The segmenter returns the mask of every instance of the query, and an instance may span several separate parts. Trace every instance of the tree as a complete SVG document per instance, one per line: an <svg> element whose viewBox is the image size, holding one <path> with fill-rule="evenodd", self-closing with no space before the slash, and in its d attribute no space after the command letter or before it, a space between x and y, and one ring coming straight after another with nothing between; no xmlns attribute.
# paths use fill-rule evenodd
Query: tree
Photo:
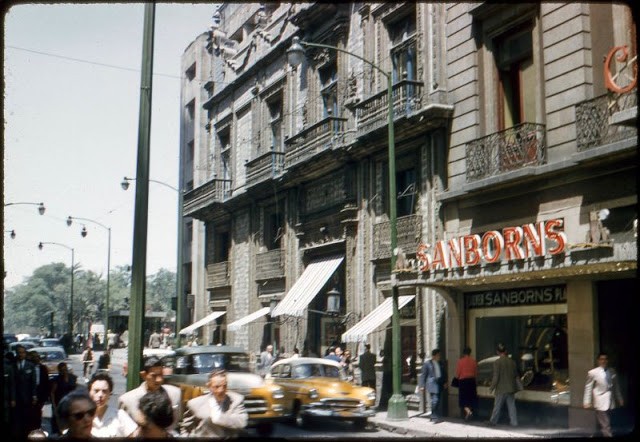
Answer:
<svg viewBox="0 0 640 442"><path fill-rule="evenodd" d="M158 272L147 277L146 298L146 303L155 311L162 311L167 312L171 310L171 298L175 296L176 286L176 274L162 267Z"/></svg>

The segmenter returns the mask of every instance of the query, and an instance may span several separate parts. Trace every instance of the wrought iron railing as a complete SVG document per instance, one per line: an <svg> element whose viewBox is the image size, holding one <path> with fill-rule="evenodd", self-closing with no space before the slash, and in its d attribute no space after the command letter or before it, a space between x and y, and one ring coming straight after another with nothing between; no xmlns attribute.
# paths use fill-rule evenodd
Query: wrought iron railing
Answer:
<svg viewBox="0 0 640 442"><path fill-rule="evenodd" d="M230 266L228 261L224 261L207 265L207 289L215 288L224 287L230 286Z"/></svg>
<svg viewBox="0 0 640 442"><path fill-rule="evenodd" d="M256 280L262 280L280 278L284 276L284 255L281 249L276 249L265 252L256 254Z"/></svg>
<svg viewBox="0 0 640 442"><path fill-rule="evenodd" d="M356 136L359 137L365 134L388 124L388 89L384 90L355 105L356 111L357 129ZM397 119L421 108L422 104L423 82L405 80L397 83L393 86L393 94L394 118Z"/></svg>
<svg viewBox="0 0 640 442"><path fill-rule="evenodd" d="M188 216L196 212L213 203L220 203L230 197L232 189L231 186L232 180L214 179L190 191L185 193L183 199L184 215Z"/></svg>
<svg viewBox="0 0 640 442"><path fill-rule="evenodd" d="M532 123L523 123L475 140L466 145L466 181L471 182L527 166L544 164L546 160L545 125Z"/></svg>
<svg viewBox="0 0 640 442"><path fill-rule="evenodd" d="M284 152L269 151L246 163L246 180L248 187L278 176L283 172L284 166Z"/></svg>
<svg viewBox="0 0 640 442"><path fill-rule="evenodd" d="M324 119L303 130L294 136L285 140L286 151L285 158L285 167L290 167L296 164L301 163L318 153L324 150L330 149L334 146L343 143L342 138L346 125L347 119L330 116Z"/></svg>
<svg viewBox="0 0 640 442"><path fill-rule="evenodd" d="M396 227L397 225L397 246L403 250L406 255L414 254L421 240L421 233L422 217L418 215L410 215L397 218ZM373 235L374 240L373 259L387 259L391 257L391 239L390 222L386 221L374 225Z"/></svg>
<svg viewBox="0 0 640 442"><path fill-rule="evenodd" d="M628 138L633 136L637 136L637 128L623 125L611 125L609 119L615 113L631 109L637 106L637 89L624 94L607 94L579 103L575 108L576 115L577 151L583 151L592 147L608 144Z"/></svg>

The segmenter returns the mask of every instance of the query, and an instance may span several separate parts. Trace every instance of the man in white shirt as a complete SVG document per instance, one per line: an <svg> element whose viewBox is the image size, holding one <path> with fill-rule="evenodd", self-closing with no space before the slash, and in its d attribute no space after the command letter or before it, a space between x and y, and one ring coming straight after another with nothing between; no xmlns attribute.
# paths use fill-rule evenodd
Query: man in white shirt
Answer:
<svg viewBox="0 0 640 442"><path fill-rule="evenodd" d="M138 425L124 410L120 410L109 406L109 402L113 389L113 381L110 375L104 372L97 372L91 379L88 385L89 395L96 404L97 408L96 413L93 419L91 434L94 437L128 437L135 431Z"/></svg>
<svg viewBox="0 0 640 442"><path fill-rule="evenodd" d="M248 415L244 406L244 397L240 394L227 390L227 376L225 370L215 370L209 374L208 384L209 393L195 398L188 401L180 429L180 436L199 437L221 437L226 438L239 436L240 432L248 425Z"/></svg>
<svg viewBox="0 0 640 442"><path fill-rule="evenodd" d="M613 368L608 367L608 355L602 351L597 358L598 367L592 369L588 371L583 400L583 405L585 409L595 408L596 412L596 417L602 433L603 437L613 437L610 421L610 411L616 407L616 403L622 407L624 403L620 389L616 372Z"/></svg>

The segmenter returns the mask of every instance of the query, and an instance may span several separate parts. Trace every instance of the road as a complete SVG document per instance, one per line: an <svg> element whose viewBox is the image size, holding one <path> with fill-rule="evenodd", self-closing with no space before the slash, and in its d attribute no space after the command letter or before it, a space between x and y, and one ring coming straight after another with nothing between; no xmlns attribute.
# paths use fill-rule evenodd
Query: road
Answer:
<svg viewBox="0 0 640 442"><path fill-rule="evenodd" d="M333 421L329 423L324 421L313 423L308 427L302 428L287 424L275 424L272 438L315 438L323 439L351 437L358 438L381 438L398 437L398 433L393 433L370 425L363 431L355 431L350 422ZM113 352L112 359L111 375L114 381L114 389L110 401L110 406L116 408L118 397L126 391L126 379L122 374L122 368L127 356L127 349L117 349ZM86 388L86 384L82 376L82 364L79 354L70 356L69 364L73 371L78 377L79 388ZM50 432L49 423L51 416L51 405L46 404L43 411L43 423L46 430ZM258 437L254 430L248 429L249 435ZM96 352L96 360L103 352Z"/></svg>

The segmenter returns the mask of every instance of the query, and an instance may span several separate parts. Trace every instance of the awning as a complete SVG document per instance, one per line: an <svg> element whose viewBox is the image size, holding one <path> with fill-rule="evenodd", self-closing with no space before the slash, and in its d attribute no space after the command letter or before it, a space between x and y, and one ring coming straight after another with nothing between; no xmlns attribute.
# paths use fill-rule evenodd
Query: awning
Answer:
<svg viewBox="0 0 640 442"><path fill-rule="evenodd" d="M202 319L186 327L179 331L179 334L186 335L190 334L197 329L213 321L227 312L225 311L215 311Z"/></svg>
<svg viewBox="0 0 640 442"><path fill-rule="evenodd" d="M298 316L302 316L305 309L335 271L344 259L343 257L333 257L313 261L308 265L302 274L289 291L283 300L273 309L272 316L287 315Z"/></svg>
<svg viewBox="0 0 640 442"><path fill-rule="evenodd" d="M342 342L356 342L365 341L368 335L385 321L391 317L393 313L393 298L389 297L382 303L355 325L344 333L342 335ZM415 297L415 295L408 295L406 296L399 296L398 301L398 308L401 309Z"/></svg>
<svg viewBox="0 0 640 442"><path fill-rule="evenodd" d="M240 329L244 325L249 323L269 313L270 311L270 307L265 307L252 313L237 320L227 325L227 330L231 331L235 331Z"/></svg>

